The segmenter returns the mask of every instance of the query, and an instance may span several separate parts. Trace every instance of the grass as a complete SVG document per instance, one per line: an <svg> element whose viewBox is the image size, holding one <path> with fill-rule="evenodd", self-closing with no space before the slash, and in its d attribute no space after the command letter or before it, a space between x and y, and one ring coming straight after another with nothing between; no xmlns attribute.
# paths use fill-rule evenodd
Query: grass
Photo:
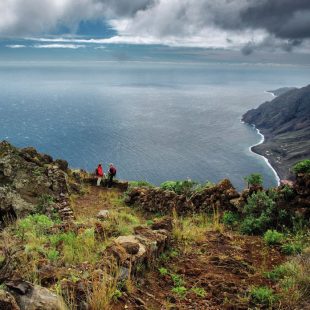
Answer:
<svg viewBox="0 0 310 310"><path fill-rule="evenodd" d="M253 303L265 306L272 306L275 302L277 299L277 298L274 294L273 290L265 286L261 286L259 287L252 287L250 291L250 297Z"/></svg>
<svg viewBox="0 0 310 310"><path fill-rule="evenodd" d="M263 238L266 244L270 246L271 245L277 245L281 244L284 239L284 235L281 233L275 230L267 230L264 235Z"/></svg>
<svg viewBox="0 0 310 310"><path fill-rule="evenodd" d="M180 298L184 298L186 295L187 291L186 287L182 286L177 286L173 288L172 289L171 291Z"/></svg>
<svg viewBox="0 0 310 310"><path fill-rule="evenodd" d="M309 302L310 298L310 251L307 250L306 253L295 257L283 264L275 267L274 269L264 274L269 279L277 283L279 288L278 294L280 298L279 301L281 309L297 309L301 302Z"/></svg>
<svg viewBox="0 0 310 310"><path fill-rule="evenodd" d="M206 232L210 229L210 221L206 216L202 214L193 216L181 217L176 214L176 212L173 212L173 229L172 234L175 241L183 247L183 250L186 254L191 248L191 244L194 242L200 242L204 240Z"/></svg>
<svg viewBox="0 0 310 310"><path fill-rule="evenodd" d="M204 288L198 287L194 287L192 289L191 287L191 291L198 297L203 298L206 296L206 292Z"/></svg>
<svg viewBox="0 0 310 310"><path fill-rule="evenodd" d="M112 309L112 303L122 296L121 292L118 288L119 268L116 264L112 264L112 269L110 268L109 272L105 271L102 277L98 278L93 278L91 281L91 285L90 289L87 294L87 302L90 309L95 310L105 310Z"/></svg>

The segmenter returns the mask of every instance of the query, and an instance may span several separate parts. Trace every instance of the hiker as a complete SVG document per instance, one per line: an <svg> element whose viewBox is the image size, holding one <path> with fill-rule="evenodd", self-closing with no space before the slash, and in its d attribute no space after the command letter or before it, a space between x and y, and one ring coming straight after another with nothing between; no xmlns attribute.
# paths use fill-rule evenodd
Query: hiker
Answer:
<svg viewBox="0 0 310 310"><path fill-rule="evenodd" d="M98 166L96 170L97 184L97 186L100 186L101 182L103 177L105 177L105 175L101 164L98 164Z"/></svg>
<svg viewBox="0 0 310 310"><path fill-rule="evenodd" d="M113 183L113 178L116 174L116 169L112 163L109 165L108 176L108 188L111 188Z"/></svg>

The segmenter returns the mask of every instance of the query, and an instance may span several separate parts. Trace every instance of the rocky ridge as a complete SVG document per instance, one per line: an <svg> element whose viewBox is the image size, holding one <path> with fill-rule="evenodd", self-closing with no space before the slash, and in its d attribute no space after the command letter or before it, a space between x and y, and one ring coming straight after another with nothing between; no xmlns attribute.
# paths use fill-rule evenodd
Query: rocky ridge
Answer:
<svg viewBox="0 0 310 310"><path fill-rule="evenodd" d="M293 89L283 93L271 101L261 104L258 108L250 110L243 115L242 120L248 124L255 125L265 137L265 142L252 148L253 151L267 158L270 162L277 172L281 179L293 178L293 174L290 172L290 168L298 161L310 157L310 85L299 89Z"/></svg>

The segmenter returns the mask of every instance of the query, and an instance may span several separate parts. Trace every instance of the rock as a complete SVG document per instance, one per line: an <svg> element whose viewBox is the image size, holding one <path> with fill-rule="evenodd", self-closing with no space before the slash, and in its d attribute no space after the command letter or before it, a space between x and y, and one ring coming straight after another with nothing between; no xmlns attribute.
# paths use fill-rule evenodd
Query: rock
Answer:
<svg viewBox="0 0 310 310"><path fill-rule="evenodd" d="M60 159L56 159L54 163L60 168L58 169L60 169L65 172L68 170L68 162L66 160Z"/></svg>
<svg viewBox="0 0 310 310"><path fill-rule="evenodd" d="M20 310L20 308L17 304L15 299L12 294L3 290L0 290L0 309L3 310Z"/></svg>
<svg viewBox="0 0 310 310"><path fill-rule="evenodd" d="M53 162L51 157L47 155L38 153L34 148L29 148L19 149L14 147L4 140L0 144L0 221L3 222L3 218L8 214L12 214L16 217L22 217L34 211L39 203L42 196L47 195L54 197L56 199L62 195L68 195L69 191L68 180L67 174L63 171Z"/></svg>
<svg viewBox="0 0 310 310"><path fill-rule="evenodd" d="M123 242L122 245L125 249L128 254L134 255L138 253L140 248L140 244L139 243L129 242Z"/></svg>
<svg viewBox="0 0 310 310"><path fill-rule="evenodd" d="M34 285L28 282L20 280L21 281L13 281L5 283L8 288L10 292L15 298L21 310L62 310L67 309L63 300L61 297L53 293L47 289L37 285Z"/></svg>
<svg viewBox="0 0 310 310"><path fill-rule="evenodd" d="M155 219L154 223L151 225L151 229L156 230L164 229L170 232L172 231L173 226L172 222L172 218L168 217L160 219Z"/></svg>
<svg viewBox="0 0 310 310"><path fill-rule="evenodd" d="M130 256L129 255L126 251L121 245L117 244L114 244L107 248L107 252L108 254L112 254L117 260L120 265L124 265L127 260L128 260Z"/></svg>
<svg viewBox="0 0 310 310"><path fill-rule="evenodd" d="M211 187L207 187L199 192L195 192L190 198L184 195L179 195L174 192L161 189L162 188L135 188L131 189L126 198L125 201L128 205L138 204L144 211L151 212L158 212L166 214L171 214L174 209L179 214L186 214L194 212L199 212L203 211L208 212L213 212L213 208L217 208L221 211L226 210L236 211L236 207L229 201L241 197L229 180L225 179L218 183L218 184Z"/></svg>
<svg viewBox="0 0 310 310"><path fill-rule="evenodd" d="M97 215L96 217L101 220L107 219L109 216L109 211L107 210L100 210Z"/></svg>
<svg viewBox="0 0 310 310"><path fill-rule="evenodd" d="M116 237L115 243L119 245L123 248L125 249L126 253L132 255L136 255L137 258L141 257L145 254L146 250L144 245L142 245L136 237L137 236L131 235L127 236L121 236L117 238Z"/></svg>

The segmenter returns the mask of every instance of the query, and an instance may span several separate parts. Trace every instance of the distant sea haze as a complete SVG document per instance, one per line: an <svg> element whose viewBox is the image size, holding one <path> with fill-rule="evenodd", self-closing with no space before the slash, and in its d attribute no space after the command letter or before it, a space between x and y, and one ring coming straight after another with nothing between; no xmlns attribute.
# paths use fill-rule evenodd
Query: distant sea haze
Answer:
<svg viewBox="0 0 310 310"><path fill-rule="evenodd" d="M94 170L99 161L106 167L112 161L118 169L118 177L131 180L145 180L157 184L167 180L180 180L189 178L201 182L211 181L215 182L228 177L239 190L244 187L244 176L253 173L262 173L266 187L276 185L277 181L274 173L261 156L251 153L249 147L259 142L261 138L252 127L241 123L240 119L243 113L267 100L271 100L272 96L264 91L285 86L300 86L307 83L305 73L296 68L248 65L191 63L148 61L135 62L123 61L77 62L12 62L0 64L0 139L5 139L20 147L31 145L57 158L67 159L72 167Z"/></svg>

